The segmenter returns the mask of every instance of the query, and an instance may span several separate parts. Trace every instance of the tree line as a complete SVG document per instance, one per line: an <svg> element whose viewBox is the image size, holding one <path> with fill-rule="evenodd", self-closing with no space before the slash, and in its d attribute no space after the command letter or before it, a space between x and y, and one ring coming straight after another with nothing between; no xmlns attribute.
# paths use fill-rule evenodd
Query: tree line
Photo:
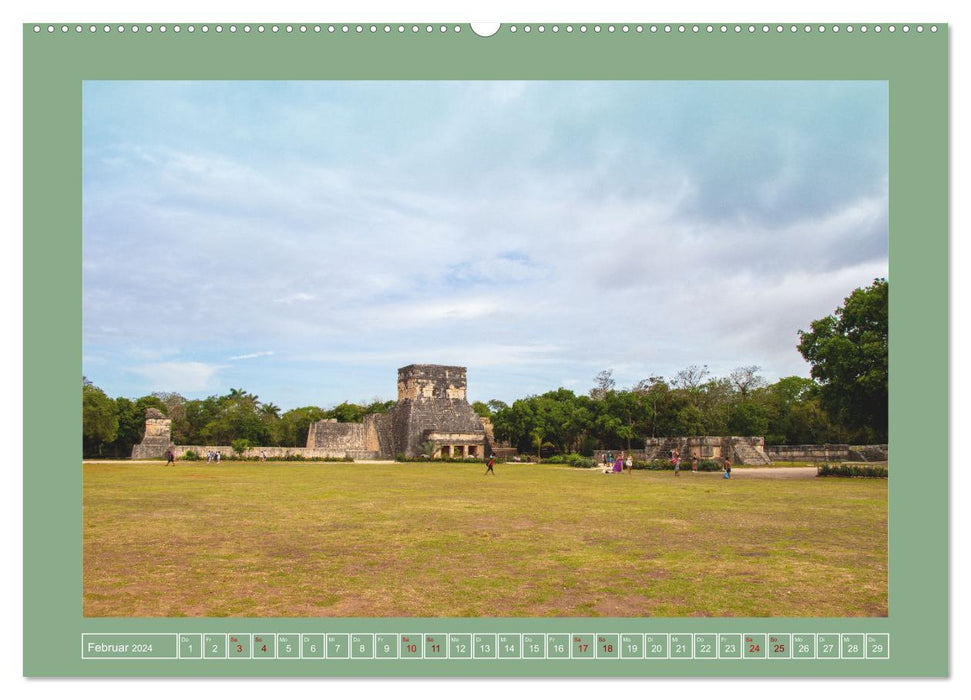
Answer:
<svg viewBox="0 0 971 700"><path fill-rule="evenodd" d="M811 378L790 376L768 384L756 365L740 367L724 377L714 377L704 365L691 365L670 377L650 376L627 388L617 388L612 369L600 371L586 395L563 388L514 401L512 405L496 400L471 404L478 414L491 420L498 440L512 444L522 452L576 452L587 455L597 449L640 448L651 437L764 435L767 444L880 443L887 442L888 402L888 282L878 278L868 287L854 290L832 315L813 321L807 331L800 330L797 348L811 366ZM375 400L366 405L345 402L331 409L309 406L282 412L279 407L241 389L199 400L189 400L176 393L156 393L136 399L111 398L85 378L83 385L83 447L85 456L127 457L143 436L145 409L156 408L172 419L172 437L175 444L228 445L237 439L264 446L305 446L310 423L330 417L342 422L360 422L367 414L387 412L396 402Z"/></svg>

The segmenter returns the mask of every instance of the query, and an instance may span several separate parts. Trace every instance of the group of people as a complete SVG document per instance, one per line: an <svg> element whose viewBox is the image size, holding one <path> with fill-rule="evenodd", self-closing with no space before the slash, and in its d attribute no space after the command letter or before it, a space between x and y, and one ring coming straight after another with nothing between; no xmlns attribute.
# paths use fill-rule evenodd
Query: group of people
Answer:
<svg viewBox="0 0 971 700"><path fill-rule="evenodd" d="M632 474L633 461L630 455L625 456L624 452L620 452L615 461L613 459L611 450L604 453L603 462L603 474L618 473L622 473L625 467L629 474ZM670 451L670 463L673 467L675 477L680 476L681 457L678 449L676 448ZM727 479L731 478L731 461L727 456L724 461L723 472L723 478ZM699 456L693 455L691 467L692 472L698 472Z"/></svg>
<svg viewBox="0 0 971 700"><path fill-rule="evenodd" d="M622 473L626 467L629 474L632 474L633 465L633 461L630 455L625 456L624 452L620 452L616 460L612 460L612 453L608 451L604 455L604 474L617 473Z"/></svg>
<svg viewBox="0 0 971 700"><path fill-rule="evenodd" d="M214 462L218 464L220 462L221 456L220 452L218 450L214 451L207 451L207 464Z"/></svg>

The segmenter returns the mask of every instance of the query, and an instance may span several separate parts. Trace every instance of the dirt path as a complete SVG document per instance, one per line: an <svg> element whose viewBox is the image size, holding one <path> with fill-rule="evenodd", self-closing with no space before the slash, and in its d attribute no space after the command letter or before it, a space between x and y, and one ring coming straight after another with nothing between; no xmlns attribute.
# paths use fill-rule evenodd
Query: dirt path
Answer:
<svg viewBox="0 0 971 700"><path fill-rule="evenodd" d="M758 478L781 479L802 479L815 478L818 470L814 467L737 467L732 469L732 478Z"/></svg>

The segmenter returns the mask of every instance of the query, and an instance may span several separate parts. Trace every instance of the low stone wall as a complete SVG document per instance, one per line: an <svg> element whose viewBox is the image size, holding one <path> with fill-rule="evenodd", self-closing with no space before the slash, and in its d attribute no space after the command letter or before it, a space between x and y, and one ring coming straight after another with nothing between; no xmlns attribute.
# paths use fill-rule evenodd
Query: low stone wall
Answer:
<svg viewBox="0 0 971 700"><path fill-rule="evenodd" d="M677 449L681 455L682 463L689 463L694 455L703 460L721 461L726 458L739 465L761 465L771 463L772 459L764 450L764 438L759 436L690 436L688 437L669 437L649 438L645 439L645 448L641 450L631 450L631 455L635 460L646 461L669 459L672 450ZM594 458L599 462L603 461L605 450L595 451ZM621 450L611 450L611 457L615 459Z"/></svg>
<svg viewBox="0 0 971 700"><path fill-rule="evenodd" d="M243 454L244 459L259 458L260 454L264 452L268 458L285 458L292 457L341 459L347 457L355 459L370 460L379 459L380 455L377 451L357 450L330 450L315 448L287 447L257 447L248 448ZM182 459L190 449L204 461L209 451L218 451L224 459L232 458L236 454L231 446L178 445L171 447L177 459ZM162 455L157 455L164 458L164 450Z"/></svg>
<svg viewBox="0 0 971 700"><path fill-rule="evenodd" d="M775 461L805 461L810 462L841 461L877 462L888 461L888 444L851 446L847 444L816 444L814 445L774 445L764 446L765 453Z"/></svg>

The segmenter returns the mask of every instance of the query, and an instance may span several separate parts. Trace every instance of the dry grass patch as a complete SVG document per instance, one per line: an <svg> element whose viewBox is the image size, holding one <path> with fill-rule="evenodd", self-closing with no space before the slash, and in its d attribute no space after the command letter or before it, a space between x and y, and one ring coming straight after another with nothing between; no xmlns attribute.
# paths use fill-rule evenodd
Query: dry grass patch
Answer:
<svg viewBox="0 0 971 700"><path fill-rule="evenodd" d="M722 478L718 473L635 472L632 476L532 465L497 465L497 477L485 477L479 464L228 464L219 465L91 464L84 465L84 614L90 616L408 617L413 616L878 616L887 614L887 480Z"/></svg>

